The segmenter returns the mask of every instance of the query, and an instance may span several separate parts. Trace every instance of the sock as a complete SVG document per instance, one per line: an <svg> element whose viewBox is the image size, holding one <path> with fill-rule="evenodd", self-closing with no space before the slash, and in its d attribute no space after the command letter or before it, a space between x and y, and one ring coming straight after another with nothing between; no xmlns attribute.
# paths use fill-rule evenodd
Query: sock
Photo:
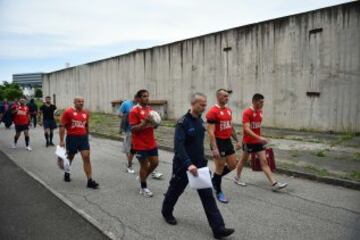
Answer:
<svg viewBox="0 0 360 240"><path fill-rule="evenodd" d="M274 186L278 183L276 182L275 182L271 185Z"/></svg>
<svg viewBox="0 0 360 240"><path fill-rule="evenodd" d="M221 176L223 177L224 176L229 173L230 173L230 170L227 165L226 165L223 170L223 172Z"/></svg>
<svg viewBox="0 0 360 240"><path fill-rule="evenodd" d="M29 146L30 137L29 136L25 136L25 140L26 146Z"/></svg>
<svg viewBox="0 0 360 240"><path fill-rule="evenodd" d="M50 135L50 143L52 143L53 136L53 132L51 130Z"/></svg>
<svg viewBox="0 0 360 240"><path fill-rule="evenodd" d="M49 143L49 137L48 133L43 134L45 135L46 143Z"/></svg>
<svg viewBox="0 0 360 240"><path fill-rule="evenodd" d="M221 192L221 180L222 176L215 173L214 174L212 180L213 186L214 184L214 188L216 192L216 194L217 194Z"/></svg>
<svg viewBox="0 0 360 240"><path fill-rule="evenodd" d="M147 183L145 182L141 182L141 188L147 188Z"/></svg>

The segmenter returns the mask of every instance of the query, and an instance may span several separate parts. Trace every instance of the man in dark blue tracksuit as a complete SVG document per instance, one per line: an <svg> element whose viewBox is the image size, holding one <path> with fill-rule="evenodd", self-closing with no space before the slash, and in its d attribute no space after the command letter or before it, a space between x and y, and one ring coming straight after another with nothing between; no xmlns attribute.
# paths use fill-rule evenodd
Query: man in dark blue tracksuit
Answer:
<svg viewBox="0 0 360 240"><path fill-rule="evenodd" d="M187 113L177 122L174 141L175 155L173 159L173 173L168 190L165 196L162 207L162 214L166 222L172 225L178 224L173 214L174 207L178 199L188 184L188 179L186 171L188 171L195 176L197 176L197 168L207 167L207 161L204 155L204 135L206 130L204 126L204 122L201 118L201 115L204 111L206 107L206 96L200 93L195 93L191 98L191 110ZM217 206L213 195L212 188L198 190L199 195L209 223L215 238L219 239L231 235L234 231L234 229L225 228L224 220Z"/></svg>

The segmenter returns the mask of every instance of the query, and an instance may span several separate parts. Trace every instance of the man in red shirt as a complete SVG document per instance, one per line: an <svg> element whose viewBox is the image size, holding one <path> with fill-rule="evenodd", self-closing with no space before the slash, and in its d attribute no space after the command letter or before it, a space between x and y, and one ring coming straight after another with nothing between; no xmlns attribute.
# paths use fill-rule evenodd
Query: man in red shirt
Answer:
<svg viewBox="0 0 360 240"><path fill-rule="evenodd" d="M76 97L74 100L74 107L70 107L65 110L61 116L61 120L59 132L60 138L60 147L65 147L66 146L67 154L70 164L74 158L75 154L79 151L83 160L84 171L88 180L87 185L88 188L97 189L99 184L95 182L92 178L92 169L90 159L90 148L88 136L89 132L89 112L83 109L84 103L84 98L80 97ZM66 169L65 168L64 181L69 182L71 181L70 176L70 168ZM66 131L66 144L64 143L65 129Z"/></svg>
<svg viewBox="0 0 360 240"><path fill-rule="evenodd" d="M155 170L158 165L159 161L158 156L158 150L154 135L154 129L155 125L149 115L150 111L152 110L150 106L148 106L149 100L149 91L142 89L144 90L140 90L135 94L138 100L138 104L132 108L129 114L129 123L131 127L132 137L132 147L136 154L137 159L139 160L140 166L139 175L141 187L140 190L140 194L146 197L152 197L153 193L147 188L147 184L146 180L149 175Z"/></svg>
<svg viewBox="0 0 360 240"><path fill-rule="evenodd" d="M234 182L242 186L246 186L246 183L240 181L240 177L244 164L244 162L248 160L251 153L255 153L259 157L261 166L262 169L269 181L272 186L273 190L279 190L286 187L288 183L283 183L277 182L274 178L270 169L267 162L264 146L268 143L267 139L261 136L261 125L263 117L262 109L264 104L264 96L256 92L252 99L252 106L248 108L243 111L243 152L240 160L237 166L237 172L234 178Z"/></svg>
<svg viewBox="0 0 360 240"><path fill-rule="evenodd" d="M232 110L226 106L229 100L229 95L233 92L225 89L220 89L216 91L217 104L210 108L206 116L207 120L207 129L210 141L210 145L215 164L215 172L212 179L213 185L216 192L216 196L219 201L223 203L228 203L228 201L221 189L221 183L222 177L232 171L236 166L236 157L234 147L231 140L232 137L236 142L236 148L237 150L241 148L241 144L237 138L236 132L232 124Z"/></svg>
<svg viewBox="0 0 360 240"><path fill-rule="evenodd" d="M21 134L21 132L24 132L26 148L29 151L33 150L29 144L30 140L29 134L29 130L30 116L29 109L25 104L25 98L21 98L19 102L19 104L15 103L11 106L11 111L13 115L13 120L15 127L16 133L14 139L14 143L13 148L16 148L17 141Z"/></svg>

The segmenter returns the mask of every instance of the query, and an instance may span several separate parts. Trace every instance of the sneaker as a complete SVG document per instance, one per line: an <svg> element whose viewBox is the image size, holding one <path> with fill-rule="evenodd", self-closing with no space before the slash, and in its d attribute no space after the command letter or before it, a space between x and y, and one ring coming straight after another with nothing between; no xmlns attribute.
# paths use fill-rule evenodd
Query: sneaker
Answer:
<svg viewBox="0 0 360 240"><path fill-rule="evenodd" d="M276 183L272 185L272 189L273 191L277 191L282 189L286 187L288 184L289 183L284 183L276 182Z"/></svg>
<svg viewBox="0 0 360 240"><path fill-rule="evenodd" d="M163 174L159 172L155 171L154 170L151 174L152 178L155 179L160 180L162 178Z"/></svg>
<svg viewBox="0 0 360 240"><path fill-rule="evenodd" d="M25 149L29 151L33 151L32 150L31 146L26 146Z"/></svg>
<svg viewBox="0 0 360 240"><path fill-rule="evenodd" d="M50 144L47 142L46 143L46 147L49 147Z"/></svg>
<svg viewBox="0 0 360 240"><path fill-rule="evenodd" d="M240 178L241 177L234 176L233 180L235 184L242 186L247 186L247 184L246 183L241 181Z"/></svg>
<svg viewBox="0 0 360 240"><path fill-rule="evenodd" d="M126 172L131 174L135 174L135 170L131 167L127 167L126 170Z"/></svg>
<svg viewBox="0 0 360 240"><path fill-rule="evenodd" d="M140 194L144 196L145 197L149 198L153 196L153 193L147 188L141 188L140 190Z"/></svg>
<svg viewBox="0 0 360 240"><path fill-rule="evenodd" d="M51 141L49 144L49 146L55 146L55 143L54 145Z"/></svg>
<svg viewBox="0 0 360 240"><path fill-rule="evenodd" d="M216 198L217 198L219 202L224 203L228 203L229 202L227 198L225 196L223 192L219 192L221 193L216 194Z"/></svg>
<svg viewBox="0 0 360 240"><path fill-rule="evenodd" d="M162 213L162 215L164 219L168 224L172 225L176 225L177 223L177 221L175 217L171 214L166 214Z"/></svg>
<svg viewBox="0 0 360 240"><path fill-rule="evenodd" d="M234 233L235 231L234 229L230 228L224 228L226 227L222 228L219 231L215 232L214 233L214 238L217 239L221 239L225 237L227 237Z"/></svg>
<svg viewBox="0 0 360 240"><path fill-rule="evenodd" d="M87 187L89 188L96 189L99 187L99 184L93 180L91 179L89 179L87 183Z"/></svg>
<svg viewBox="0 0 360 240"><path fill-rule="evenodd" d="M13 145L11 147L12 149L16 149L17 147L17 146L14 142Z"/></svg>
<svg viewBox="0 0 360 240"><path fill-rule="evenodd" d="M70 182L71 181L70 174L70 173L65 172L64 175L64 181L66 182Z"/></svg>

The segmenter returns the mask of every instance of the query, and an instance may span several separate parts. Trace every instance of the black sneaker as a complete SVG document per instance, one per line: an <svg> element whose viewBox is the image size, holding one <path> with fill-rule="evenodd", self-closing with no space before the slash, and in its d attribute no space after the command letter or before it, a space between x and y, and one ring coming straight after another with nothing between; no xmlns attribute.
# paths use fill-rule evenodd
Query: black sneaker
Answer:
<svg viewBox="0 0 360 240"><path fill-rule="evenodd" d="M51 142L50 141L49 146L56 146Z"/></svg>
<svg viewBox="0 0 360 240"><path fill-rule="evenodd" d="M175 217L171 214L166 214L162 213L164 219L168 224L172 225L176 225L177 223L177 221Z"/></svg>
<svg viewBox="0 0 360 240"><path fill-rule="evenodd" d="M49 147L50 144L47 142L46 143L46 147Z"/></svg>
<svg viewBox="0 0 360 240"><path fill-rule="evenodd" d="M217 239L221 239L225 237L227 237L234 233L235 231L234 229L230 228L221 228L223 229L218 230L220 231L214 232L214 238Z"/></svg>
<svg viewBox="0 0 360 240"><path fill-rule="evenodd" d="M71 181L70 174L71 173L65 173L64 176L64 181L66 182L70 182Z"/></svg>
<svg viewBox="0 0 360 240"><path fill-rule="evenodd" d="M89 188L96 189L98 188L99 184L94 181L95 180L89 179L87 183L87 187Z"/></svg>

